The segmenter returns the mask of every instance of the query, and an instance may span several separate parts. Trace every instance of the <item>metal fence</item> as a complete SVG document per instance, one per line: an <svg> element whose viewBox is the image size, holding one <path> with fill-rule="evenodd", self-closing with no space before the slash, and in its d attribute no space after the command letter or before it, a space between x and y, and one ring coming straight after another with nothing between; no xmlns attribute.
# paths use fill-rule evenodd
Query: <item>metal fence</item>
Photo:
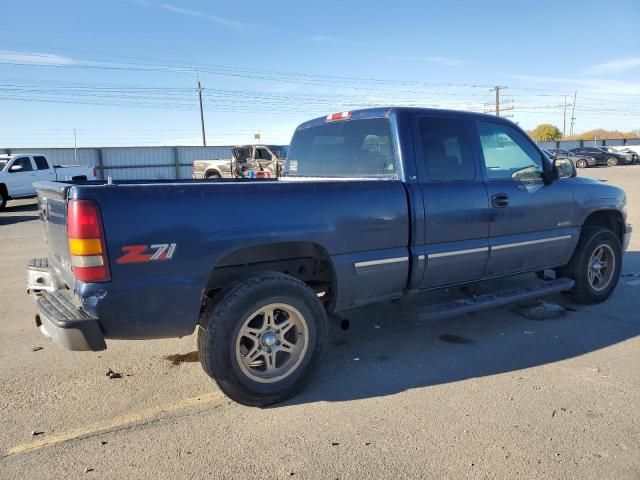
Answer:
<svg viewBox="0 0 640 480"><path fill-rule="evenodd" d="M105 179L110 176L115 180L183 179L191 177L193 161L198 160L231 159L233 146L216 146L206 147L184 146L164 146L162 147L119 147L79 148L75 150L71 148L8 148L0 149L0 154L32 153L45 154L55 165L72 164L78 164L96 167L98 179Z"/></svg>
<svg viewBox="0 0 640 480"><path fill-rule="evenodd" d="M590 146L622 146L629 145L640 146L640 138L631 138L627 139L609 139L587 140L563 140L547 142L537 142L540 147L545 148L558 148L567 150L574 148Z"/></svg>
<svg viewBox="0 0 640 480"><path fill-rule="evenodd" d="M184 179L191 178L192 163L197 160L230 159L233 146L213 146L209 147L187 146L161 146L159 147L118 147L80 148L76 150L72 148L8 148L0 149L0 154L29 153L45 154L54 164L78 164L96 167L99 180L111 177L115 180ZM605 146L640 145L640 137L629 139L614 139L562 141L538 142L541 147L569 149L584 146Z"/></svg>

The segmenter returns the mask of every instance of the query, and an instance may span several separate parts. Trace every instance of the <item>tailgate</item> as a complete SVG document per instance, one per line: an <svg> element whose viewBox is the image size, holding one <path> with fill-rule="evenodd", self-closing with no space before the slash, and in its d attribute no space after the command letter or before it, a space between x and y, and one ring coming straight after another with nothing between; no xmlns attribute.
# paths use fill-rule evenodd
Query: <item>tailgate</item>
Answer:
<svg viewBox="0 0 640 480"><path fill-rule="evenodd" d="M67 235L67 193L71 185L55 182L37 182L33 184L37 191L39 216L44 229L45 239L47 246L49 262L49 266L54 268L62 277L68 286L72 285L73 281Z"/></svg>

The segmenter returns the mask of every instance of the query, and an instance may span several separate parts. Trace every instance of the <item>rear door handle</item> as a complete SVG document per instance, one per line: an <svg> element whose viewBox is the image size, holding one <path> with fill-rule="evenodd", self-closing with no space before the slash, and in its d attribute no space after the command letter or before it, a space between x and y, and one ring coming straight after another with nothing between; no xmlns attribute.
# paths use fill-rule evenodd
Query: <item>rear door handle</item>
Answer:
<svg viewBox="0 0 640 480"><path fill-rule="evenodd" d="M509 199L507 194L496 194L491 196L491 205L496 208L503 208L508 206L509 204Z"/></svg>

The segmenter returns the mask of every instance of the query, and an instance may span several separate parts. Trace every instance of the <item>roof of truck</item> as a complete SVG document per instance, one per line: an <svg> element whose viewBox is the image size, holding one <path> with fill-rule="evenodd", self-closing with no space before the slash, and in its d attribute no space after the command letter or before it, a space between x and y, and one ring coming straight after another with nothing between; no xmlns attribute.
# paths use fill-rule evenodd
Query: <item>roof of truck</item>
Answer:
<svg viewBox="0 0 640 480"><path fill-rule="evenodd" d="M506 123L514 123L502 117L496 117L495 115L459 110L428 108L411 107L392 106L388 107L378 107L363 109L353 110L343 113L350 113L349 120L359 120L364 119L389 117L393 113L405 111L408 112L418 112L428 114L453 114L457 116L471 116L495 121L497 119ZM296 129L301 129L324 124L329 120L327 120L333 114L313 119L300 124Z"/></svg>

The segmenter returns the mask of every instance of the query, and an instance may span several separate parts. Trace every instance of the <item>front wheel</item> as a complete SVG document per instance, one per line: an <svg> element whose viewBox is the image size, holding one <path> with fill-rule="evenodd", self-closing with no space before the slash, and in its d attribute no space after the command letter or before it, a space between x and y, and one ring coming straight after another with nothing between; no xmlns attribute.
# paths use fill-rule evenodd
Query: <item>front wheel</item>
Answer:
<svg viewBox="0 0 640 480"><path fill-rule="evenodd" d="M599 303L608 299L613 292L619 280L621 269L623 251L618 237L611 231L606 228L586 226L583 230L577 247L570 262L564 270L565 275L575 280L575 288L569 293L578 303L590 304Z"/></svg>
<svg viewBox="0 0 640 480"><path fill-rule="evenodd" d="M607 159L607 165L611 167L616 166L618 165L618 161L616 158L612 157L611 157Z"/></svg>
<svg viewBox="0 0 640 480"><path fill-rule="evenodd" d="M1 211L6 207L7 201L8 201L7 196L4 191L0 191L0 211Z"/></svg>
<svg viewBox="0 0 640 480"><path fill-rule="evenodd" d="M587 166L587 161L583 159L581 159L576 161L576 167L579 168L586 168Z"/></svg>
<svg viewBox="0 0 640 480"><path fill-rule="evenodd" d="M203 369L232 400L245 405L261 407L280 402L292 397L306 386L318 368L326 334L326 313L322 304L313 290L301 281L278 272L262 272L249 275L230 285L217 295L204 312L198 336L198 346Z"/></svg>

